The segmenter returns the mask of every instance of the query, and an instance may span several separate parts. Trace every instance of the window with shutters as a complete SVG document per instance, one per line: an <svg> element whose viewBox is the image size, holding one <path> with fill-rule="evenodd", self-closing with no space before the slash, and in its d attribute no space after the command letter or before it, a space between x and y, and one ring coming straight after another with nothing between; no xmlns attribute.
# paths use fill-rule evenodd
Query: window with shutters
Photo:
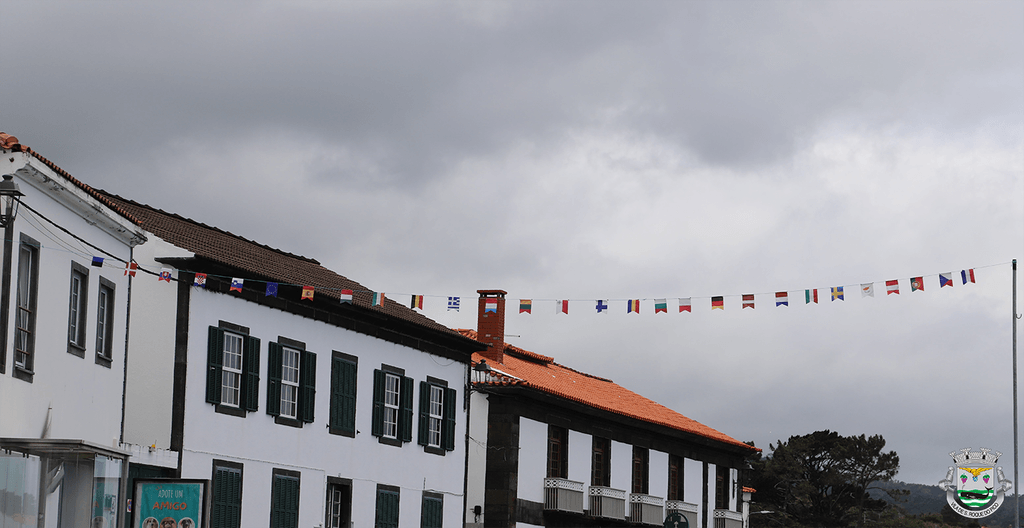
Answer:
<svg viewBox="0 0 1024 528"><path fill-rule="evenodd" d="M305 343L279 336L277 341L268 344L268 368L267 413L276 417L276 423L298 427L314 421L315 399L316 355L305 349Z"/></svg>
<svg viewBox="0 0 1024 528"><path fill-rule="evenodd" d="M342 479L328 476L327 497L327 506L325 528L349 528L351 520L351 509L352 481L349 479Z"/></svg>
<svg viewBox="0 0 1024 528"><path fill-rule="evenodd" d="M300 477L300 472L275 468L272 473L273 475L271 503L271 511L270 528L297 528L298 524Z"/></svg>
<svg viewBox="0 0 1024 528"><path fill-rule="evenodd" d="M568 432L566 428L549 424L548 429L547 470L547 477L556 478L567 478L568 474L568 459L567 455L568 445Z"/></svg>
<svg viewBox="0 0 1024 528"><path fill-rule="evenodd" d="M715 466L716 475L715 498L715 509L728 509L729 498L729 480L725 472L729 471L728 469L721 466Z"/></svg>
<svg viewBox="0 0 1024 528"><path fill-rule="evenodd" d="M443 495L436 493L423 491L423 495L421 509L421 528L443 528Z"/></svg>
<svg viewBox="0 0 1024 528"><path fill-rule="evenodd" d="M104 277L100 277L97 300L96 353L96 363L107 367L111 367L112 357L114 318L114 300L115 284Z"/></svg>
<svg viewBox="0 0 1024 528"><path fill-rule="evenodd" d="M684 468L683 457L678 455L669 455L669 461L668 476L669 480L668 485L668 500L684 500Z"/></svg>
<svg viewBox="0 0 1024 528"><path fill-rule="evenodd" d="M68 335L68 352L80 357L84 357L86 345L86 326L88 287L88 269L81 264L71 261L71 274L69 304Z"/></svg>
<svg viewBox="0 0 1024 528"><path fill-rule="evenodd" d="M357 376L358 358L334 350L332 355L331 376L331 390L329 432L333 434L355 437L355 427Z"/></svg>
<svg viewBox="0 0 1024 528"><path fill-rule="evenodd" d="M398 487L378 484L377 488L375 522L375 528L398 528L399 524L399 511L400 495Z"/></svg>
<svg viewBox="0 0 1024 528"><path fill-rule="evenodd" d="M399 446L412 440L413 404L413 380L405 375L405 370L383 364L380 369L374 370L374 396L372 422L372 433L382 443Z"/></svg>
<svg viewBox="0 0 1024 528"><path fill-rule="evenodd" d="M456 390L448 388L447 381L428 376L427 381L420 382L420 395L418 443L423 446L426 452L443 455L448 451L454 450L456 409L455 405L457 398Z"/></svg>
<svg viewBox="0 0 1024 528"><path fill-rule="evenodd" d="M242 464L219 460L213 460L212 501L210 516L210 528L240 528L242 492Z"/></svg>
<svg viewBox="0 0 1024 528"><path fill-rule="evenodd" d="M593 436L592 459L592 473L591 486L602 486L606 487L610 486L610 456L611 452L609 439Z"/></svg>
<svg viewBox="0 0 1024 528"><path fill-rule="evenodd" d="M635 446L633 448L632 479L631 493L645 494L649 493L649 449Z"/></svg>
<svg viewBox="0 0 1024 528"><path fill-rule="evenodd" d="M244 417L246 413L258 410L260 356L260 339L248 335L250 329L220 320L218 327L209 327L208 340L207 402L216 405L216 412Z"/></svg>
<svg viewBox="0 0 1024 528"><path fill-rule="evenodd" d="M16 300L14 344L14 369L12 374L16 378L26 381L31 382L34 376L34 359L35 329L37 306L39 260L39 242L22 233L19 251Z"/></svg>

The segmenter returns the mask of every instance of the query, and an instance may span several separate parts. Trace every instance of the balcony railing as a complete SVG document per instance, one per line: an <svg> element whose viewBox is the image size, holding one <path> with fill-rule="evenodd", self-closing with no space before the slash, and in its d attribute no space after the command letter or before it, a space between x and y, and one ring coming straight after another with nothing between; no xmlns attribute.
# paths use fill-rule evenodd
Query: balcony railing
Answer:
<svg viewBox="0 0 1024 528"><path fill-rule="evenodd" d="M620 520L625 519L625 504L627 495L625 491L602 486L589 486L589 514L594 517L610 518Z"/></svg>
<svg viewBox="0 0 1024 528"><path fill-rule="evenodd" d="M699 506L696 504L686 502L678 500L666 500L665 505L666 513L666 517L673 513L680 513L687 521L690 527L696 527L697 523Z"/></svg>
<svg viewBox="0 0 1024 528"><path fill-rule="evenodd" d="M583 513L583 505L584 485L583 483L560 478L544 478L544 510L551 510L578 513Z"/></svg>
<svg viewBox="0 0 1024 528"><path fill-rule="evenodd" d="M642 494L633 493L629 495L630 508L629 521L637 523L655 525L659 525L663 524L664 518L663 513L664 499L658 497Z"/></svg>
<svg viewBox="0 0 1024 528"><path fill-rule="evenodd" d="M716 509L713 513L713 528L743 528L743 518L741 513L729 510Z"/></svg>

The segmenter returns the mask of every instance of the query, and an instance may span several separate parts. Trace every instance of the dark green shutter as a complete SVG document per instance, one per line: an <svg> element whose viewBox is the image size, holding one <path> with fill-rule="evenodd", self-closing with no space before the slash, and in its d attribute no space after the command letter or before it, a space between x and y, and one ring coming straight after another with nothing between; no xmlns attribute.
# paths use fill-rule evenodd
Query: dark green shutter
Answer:
<svg viewBox="0 0 1024 528"><path fill-rule="evenodd" d="M397 492L378 490L377 494L375 528L398 528L399 514L399 495Z"/></svg>
<svg viewBox="0 0 1024 528"><path fill-rule="evenodd" d="M443 499L432 497L425 497L424 495L421 508L421 528L443 528Z"/></svg>
<svg viewBox="0 0 1024 528"><path fill-rule="evenodd" d="M247 411L258 411L260 353L260 339L253 337L247 335L244 339L244 349L243 366L244 376L242 382L243 408Z"/></svg>
<svg viewBox="0 0 1024 528"><path fill-rule="evenodd" d="M224 331L216 327L210 325L208 333L208 364L206 394L206 402L214 404L221 404L222 377L223 345Z"/></svg>
<svg viewBox="0 0 1024 528"><path fill-rule="evenodd" d="M412 438L413 406L413 393L414 387L413 378L402 376L401 381L400 408L399 421L400 437L403 442L410 442Z"/></svg>
<svg viewBox="0 0 1024 528"><path fill-rule="evenodd" d="M305 423L310 423L314 422L315 400L316 362L316 354L308 351L301 351L300 374L299 413L298 419Z"/></svg>
<svg viewBox="0 0 1024 528"><path fill-rule="evenodd" d="M275 475L273 480L271 522L271 528L297 528L299 501L299 479L289 476Z"/></svg>
<svg viewBox="0 0 1024 528"><path fill-rule="evenodd" d="M419 422L418 439L418 444L425 446L429 444L429 418L431 385L429 383L420 381L420 388Z"/></svg>
<svg viewBox="0 0 1024 528"><path fill-rule="evenodd" d="M241 503L241 472L237 469L221 467L216 467L213 486L213 502L211 510L211 521L210 528L240 528Z"/></svg>
<svg viewBox="0 0 1024 528"><path fill-rule="evenodd" d="M374 373L372 424L371 431L373 436L379 437L383 436L385 380L385 373L381 370L375 368Z"/></svg>
<svg viewBox="0 0 1024 528"><path fill-rule="evenodd" d="M443 405L442 438L442 448L448 451L454 450L455 446L456 414L457 393L456 389L444 388Z"/></svg>
<svg viewBox="0 0 1024 528"><path fill-rule="evenodd" d="M283 347L279 344L271 341L268 345L268 372L267 395L267 413L274 416L280 416L281 392L281 376Z"/></svg>
<svg viewBox="0 0 1024 528"><path fill-rule="evenodd" d="M355 409L357 364L339 357L332 358L331 379L330 428L349 434L355 434Z"/></svg>

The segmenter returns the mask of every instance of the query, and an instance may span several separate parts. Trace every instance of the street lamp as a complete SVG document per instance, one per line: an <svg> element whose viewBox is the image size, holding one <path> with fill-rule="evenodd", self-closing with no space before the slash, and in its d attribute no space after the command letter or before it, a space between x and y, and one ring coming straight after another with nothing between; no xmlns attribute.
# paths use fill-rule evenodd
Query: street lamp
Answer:
<svg viewBox="0 0 1024 528"><path fill-rule="evenodd" d="M18 184L14 182L12 174L4 174L0 183L0 198L4 205L4 209L0 217L0 227L8 227L15 219L21 198L24 194L20 190Z"/></svg>
<svg viewBox="0 0 1024 528"><path fill-rule="evenodd" d="M12 257L13 225L23 194L14 180L12 174L4 174L0 183L0 199L3 203L4 209L0 215L0 224L4 229L4 249L2 275L0 286L0 374L5 372L9 317Z"/></svg>

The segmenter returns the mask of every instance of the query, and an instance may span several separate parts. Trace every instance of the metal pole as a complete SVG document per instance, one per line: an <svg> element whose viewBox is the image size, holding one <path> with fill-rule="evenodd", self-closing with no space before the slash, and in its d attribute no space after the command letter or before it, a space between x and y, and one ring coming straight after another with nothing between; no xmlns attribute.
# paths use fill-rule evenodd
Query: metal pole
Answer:
<svg viewBox="0 0 1024 528"><path fill-rule="evenodd" d="M1017 262L1015 258L1012 261L1012 295L1013 323L1012 327L1013 387L1013 433L1014 455L1014 494L1015 503L1014 528L1020 528L1019 482L1018 441L1018 409L1017 386Z"/></svg>

